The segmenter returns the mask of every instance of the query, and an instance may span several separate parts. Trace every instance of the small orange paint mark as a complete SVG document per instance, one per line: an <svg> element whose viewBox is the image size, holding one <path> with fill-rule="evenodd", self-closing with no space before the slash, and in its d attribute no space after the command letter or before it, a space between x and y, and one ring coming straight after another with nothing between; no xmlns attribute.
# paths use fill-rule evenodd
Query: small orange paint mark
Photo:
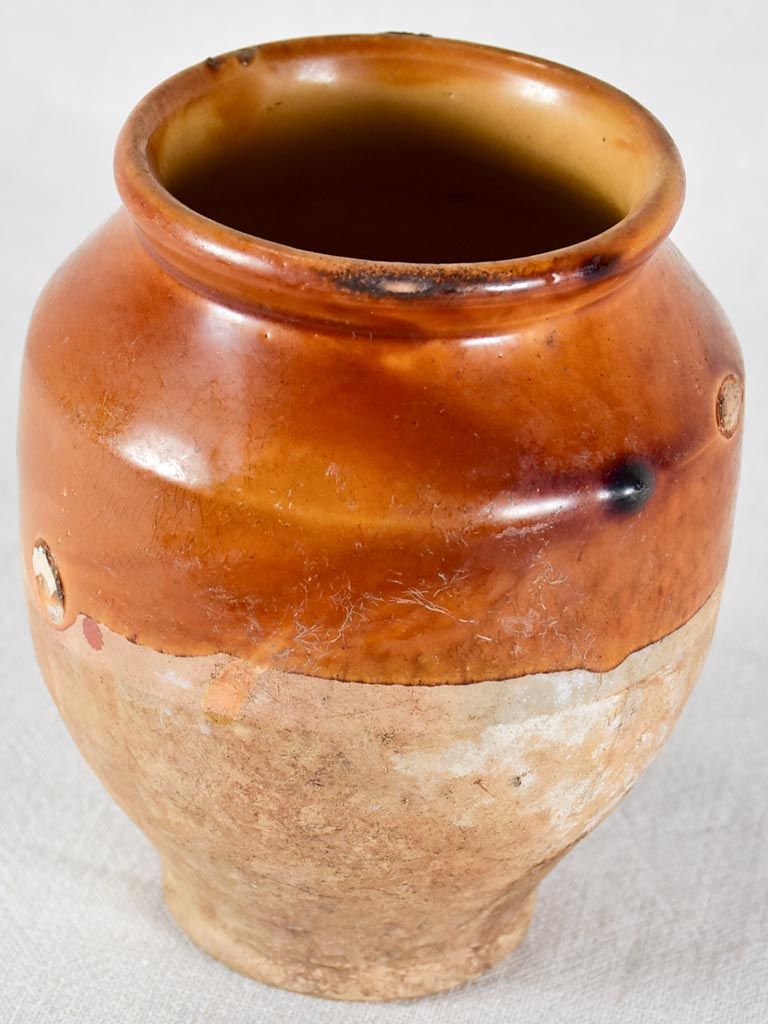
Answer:
<svg viewBox="0 0 768 1024"><path fill-rule="evenodd" d="M202 709L209 719L217 724L228 724L236 718L250 694L254 676L253 670L233 661L212 679L203 695L201 703Z"/></svg>
<svg viewBox="0 0 768 1024"><path fill-rule="evenodd" d="M88 617L84 617L82 624L83 632L86 639L90 646L96 651L100 651L103 647L103 635L97 623Z"/></svg>

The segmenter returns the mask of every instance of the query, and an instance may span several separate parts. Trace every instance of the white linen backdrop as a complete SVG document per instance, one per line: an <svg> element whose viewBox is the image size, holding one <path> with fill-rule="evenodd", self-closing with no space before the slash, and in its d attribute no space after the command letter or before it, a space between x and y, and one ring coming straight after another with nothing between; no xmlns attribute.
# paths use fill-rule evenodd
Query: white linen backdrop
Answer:
<svg viewBox="0 0 768 1024"><path fill-rule="evenodd" d="M5 363L0 379L0 555L4 572L0 613L0 1022L11 1024L241 1024L266 1020L305 1024L470 1024L631 1024L766 1024L768 1013L768 627L766 617L768 470L767 204L766 39L768 9L759 1L674 0L438 3L399 0L326 4L134 0L129 4L6 0L0 11L3 56L0 68L0 315ZM236 975L197 950L173 924L161 900L157 858L148 843L107 797L71 742L41 681L28 640L18 569L14 450L18 371L25 329L35 297L53 268L118 204L111 173L112 146L122 121L135 102L162 78L211 54L272 39L317 33L392 29L419 31L501 45L562 61L604 78L635 96L663 120L680 146L688 172L688 203L673 237L726 308L742 341L749 370L747 440L732 562L714 646L701 679L667 747L619 809L560 864L543 884L532 927L521 949L491 974L457 991L416 1002L385 1005L335 1004L275 990Z"/></svg>

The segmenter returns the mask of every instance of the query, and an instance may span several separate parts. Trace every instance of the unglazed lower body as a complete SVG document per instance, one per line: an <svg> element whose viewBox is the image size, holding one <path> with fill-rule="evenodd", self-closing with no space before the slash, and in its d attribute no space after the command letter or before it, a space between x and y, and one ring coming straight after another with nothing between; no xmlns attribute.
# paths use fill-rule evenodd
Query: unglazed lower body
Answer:
<svg viewBox="0 0 768 1024"><path fill-rule="evenodd" d="M165 898L176 920L199 946L238 971L283 988L339 999L382 1000L422 995L462 983L499 962L521 941L531 917L537 884L553 864L616 805L664 742L694 683L711 640L719 599L719 589L689 622L662 640L630 655L614 670L600 674L577 670L461 685L409 686L349 683L270 670L224 655L179 658L141 647L83 617L63 632L53 629L33 600L31 614L36 648L48 686L74 739L113 797L155 844L162 858Z"/></svg>

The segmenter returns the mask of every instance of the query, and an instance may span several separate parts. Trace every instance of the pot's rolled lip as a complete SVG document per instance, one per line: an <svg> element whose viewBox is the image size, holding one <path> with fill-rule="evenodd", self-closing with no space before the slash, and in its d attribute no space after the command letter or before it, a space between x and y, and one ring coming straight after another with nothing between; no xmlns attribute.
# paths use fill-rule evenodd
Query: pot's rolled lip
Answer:
<svg viewBox="0 0 768 1024"><path fill-rule="evenodd" d="M536 316L541 313L540 299L558 302L577 291L599 295L647 259L669 234L681 210L685 188L682 160L672 139L657 119L633 98L604 82L560 64L495 47L404 33L307 37L235 51L188 68L159 85L134 108L119 137L115 155L115 177L122 200L151 251L170 273L204 294L224 297L229 304L295 318L336 322L375 333L384 332L460 334L469 330L491 332L508 326L513 308L536 299ZM429 264L373 261L308 251L253 236L212 220L181 203L161 183L149 155L152 134L174 113L215 88L222 76L244 74L255 59L266 62L352 56L364 61L367 56L452 61L465 73L475 65L484 73L514 73L546 85L554 80L559 88L601 104L622 118L655 159L641 198L621 220L600 234L567 247L537 255L490 262Z"/></svg>

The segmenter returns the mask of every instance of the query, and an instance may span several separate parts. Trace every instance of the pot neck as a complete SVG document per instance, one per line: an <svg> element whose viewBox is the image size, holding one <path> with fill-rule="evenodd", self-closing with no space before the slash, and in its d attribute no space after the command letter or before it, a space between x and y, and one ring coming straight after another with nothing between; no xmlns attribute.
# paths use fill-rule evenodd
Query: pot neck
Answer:
<svg viewBox="0 0 768 1024"><path fill-rule="evenodd" d="M560 65L493 48L426 37L392 35L321 37L269 44L207 60L163 83L137 105L119 137L115 161L116 180L124 204L149 252L168 272L195 290L235 308L274 317L334 324L354 332L393 336L452 336L506 333L516 323L593 301L625 281L663 242L677 219L685 190L680 156L664 128L640 105L613 87ZM258 132L259 116L288 97L309 104L338 102L351 93L419 105L422 110L444 110L448 102L458 121L482 121L484 130L525 146L532 159L593 191L618 211L616 223L595 236L543 254L488 262L454 263L381 262L311 252L259 238L205 217L176 198L171 189L181 167L204 162L208 154L242 131Z"/></svg>

